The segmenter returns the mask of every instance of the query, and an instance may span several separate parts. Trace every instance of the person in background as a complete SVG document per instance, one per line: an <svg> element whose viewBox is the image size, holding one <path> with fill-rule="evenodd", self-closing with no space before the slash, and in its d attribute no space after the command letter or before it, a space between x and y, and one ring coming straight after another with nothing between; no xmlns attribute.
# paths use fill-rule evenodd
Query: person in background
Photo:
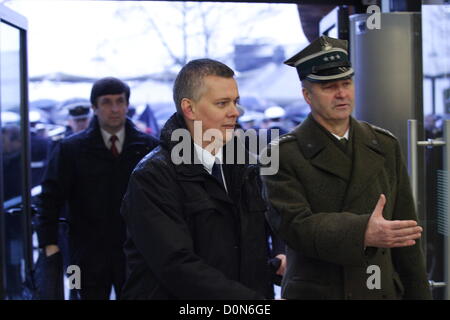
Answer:
<svg viewBox="0 0 450 320"><path fill-rule="evenodd" d="M63 136L60 138L65 138L82 131L88 128L91 117L91 105L86 102L81 101L77 101L63 107L68 111L68 115L66 129ZM58 246L62 255L63 267L64 271L70 264L70 258L68 238L69 234L68 217L68 208L67 202L63 207L59 216L58 235ZM70 290L70 300L74 300L78 298L75 290ZM52 150L57 144L61 142L59 139L53 141L52 146Z"/></svg>
<svg viewBox="0 0 450 320"><path fill-rule="evenodd" d="M285 111L282 107L278 106L274 106L267 108L264 113L264 119L266 120L267 128L268 129L276 129L280 130L280 135L287 133L288 132L284 129L283 122L286 113Z"/></svg>
<svg viewBox="0 0 450 320"><path fill-rule="evenodd" d="M58 222L63 206L67 204L67 216L69 227L68 240L69 244L70 264L78 266L81 272L81 287L73 289L75 293L70 296L85 300L98 300L109 299L113 287L117 298L121 297L121 291L125 278L125 260L123 245L126 234L125 225L119 211L122 198L126 190L130 174L139 161L159 143L156 139L137 130L126 116L128 110L130 94L130 87L118 78L108 77L96 81L92 87L90 99L94 116L87 129L79 133L68 137L57 143L52 153L42 186L42 192L39 198L37 220L37 231L40 249L42 248L45 262L42 266L51 268L54 263L61 260L58 244ZM47 281L53 281L62 276L58 274Z"/></svg>
<svg viewBox="0 0 450 320"><path fill-rule="evenodd" d="M73 134L84 130L88 128L91 117L91 106L86 104L74 103L74 104L67 106L68 112L68 126L66 130L65 137L67 137Z"/></svg>
<svg viewBox="0 0 450 320"><path fill-rule="evenodd" d="M271 142L274 137L272 137L272 130L276 130L277 134L277 137L287 133L287 131L284 127L283 122L285 114L285 110L279 106L273 106L266 109L264 113L265 128L261 130L260 134L265 133L266 137L267 144Z"/></svg>

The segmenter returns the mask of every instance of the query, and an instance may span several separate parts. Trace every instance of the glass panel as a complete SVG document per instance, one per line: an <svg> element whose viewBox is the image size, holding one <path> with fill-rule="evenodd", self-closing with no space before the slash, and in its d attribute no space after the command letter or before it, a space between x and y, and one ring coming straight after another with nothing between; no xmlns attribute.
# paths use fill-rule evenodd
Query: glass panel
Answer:
<svg viewBox="0 0 450 320"><path fill-rule="evenodd" d="M21 221L20 210L15 210L21 205L22 181L22 140L20 126L21 89L20 82L20 30L2 22L0 26L0 49L1 113L1 122L3 153L2 151L3 171L3 206L5 214L5 244L6 294L9 299L17 299L21 297L21 284L24 278L23 231Z"/></svg>
<svg viewBox="0 0 450 320"><path fill-rule="evenodd" d="M450 41L448 35L450 31L450 5L422 5L423 55L424 95L424 123L426 138L442 140L443 134L443 119L450 119ZM446 195L448 188L448 178L443 166L443 147L435 147L426 149L425 153L426 169L426 199L427 219L426 230L427 252L427 267L430 279L436 282L446 281L445 265L448 258L448 252L445 246L445 242L448 237L448 211ZM435 287L432 292L435 299L449 298L444 287Z"/></svg>

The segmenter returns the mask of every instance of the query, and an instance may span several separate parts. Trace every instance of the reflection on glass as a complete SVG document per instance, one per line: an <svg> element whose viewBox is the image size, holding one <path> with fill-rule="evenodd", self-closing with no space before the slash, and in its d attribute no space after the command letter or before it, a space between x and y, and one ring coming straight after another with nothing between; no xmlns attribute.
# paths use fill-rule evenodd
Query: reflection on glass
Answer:
<svg viewBox="0 0 450 320"><path fill-rule="evenodd" d="M0 58L1 67L0 71L1 93L1 110L3 154L4 200L7 201L20 195L21 191L21 174L20 170L21 156L20 116L20 37L19 30L1 22L0 29L1 36L0 42L1 53Z"/></svg>
<svg viewBox="0 0 450 320"><path fill-rule="evenodd" d="M436 139L441 140L443 136L443 121L450 118L450 100L446 98L450 88L450 43L447 38L450 31L450 5L422 5L422 37L424 88L423 94L424 100L424 128L427 139ZM445 265L448 258L448 253L445 247L445 241L448 237L448 209L445 205L449 199L444 199L448 189L448 174L443 169L443 147L435 147L425 149L426 163L426 201L427 219L426 223L427 269L430 279L436 282L445 281ZM434 299L444 299L446 295L445 288L433 288L433 295Z"/></svg>
<svg viewBox="0 0 450 320"><path fill-rule="evenodd" d="M20 74L20 30L4 23L0 23L0 75L1 119L3 174L3 196L4 200L3 207L5 211L5 237L6 279L7 295L9 299L20 299L22 291L21 285L24 279L23 268L24 262L22 236L21 215L9 213L12 208L17 207L21 204L22 174L21 165L22 161L22 140L20 126L20 113L21 97Z"/></svg>

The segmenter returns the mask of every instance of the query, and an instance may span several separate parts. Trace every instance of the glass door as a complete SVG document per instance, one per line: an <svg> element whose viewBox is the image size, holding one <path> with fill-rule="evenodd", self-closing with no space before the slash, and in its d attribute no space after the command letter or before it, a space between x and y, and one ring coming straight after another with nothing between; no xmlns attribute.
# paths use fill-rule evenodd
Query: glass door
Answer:
<svg viewBox="0 0 450 320"><path fill-rule="evenodd" d="M435 299L450 299L449 270L449 196L448 162L445 155L450 143L449 139L445 137L445 124L450 118L450 40L448 36L450 32L450 5L439 1L423 1L422 10L422 19L423 81L424 121L425 137L437 142L445 143L445 145L425 147L426 193L427 228L426 232L427 256L427 266L429 277L432 281L433 295Z"/></svg>
<svg viewBox="0 0 450 320"><path fill-rule="evenodd" d="M30 155L28 120L27 87L26 48L26 20L22 17L4 6L0 6L0 109L1 113L0 122L1 135L0 154L0 255L0 269L1 273L0 294L2 299L26 299L25 285L31 278L32 263L31 254L32 250L31 243L30 179L29 159Z"/></svg>

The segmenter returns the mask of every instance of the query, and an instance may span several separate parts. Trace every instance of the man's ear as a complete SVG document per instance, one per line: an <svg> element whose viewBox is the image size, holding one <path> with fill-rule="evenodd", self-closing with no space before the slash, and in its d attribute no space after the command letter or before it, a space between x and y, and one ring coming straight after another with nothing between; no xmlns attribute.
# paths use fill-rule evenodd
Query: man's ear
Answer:
<svg viewBox="0 0 450 320"><path fill-rule="evenodd" d="M310 105L311 103L310 93L308 89L303 87L302 90L303 96L306 102Z"/></svg>
<svg viewBox="0 0 450 320"><path fill-rule="evenodd" d="M96 116L97 113L96 112L98 108L94 105L91 105L91 107L93 111L93 112Z"/></svg>
<svg viewBox="0 0 450 320"><path fill-rule="evenodd" d="M181 107L184 117L187 119L194 121L196 117L195 112L195 107L193 101L187 98L183 98L181 101Z"/></svg>

